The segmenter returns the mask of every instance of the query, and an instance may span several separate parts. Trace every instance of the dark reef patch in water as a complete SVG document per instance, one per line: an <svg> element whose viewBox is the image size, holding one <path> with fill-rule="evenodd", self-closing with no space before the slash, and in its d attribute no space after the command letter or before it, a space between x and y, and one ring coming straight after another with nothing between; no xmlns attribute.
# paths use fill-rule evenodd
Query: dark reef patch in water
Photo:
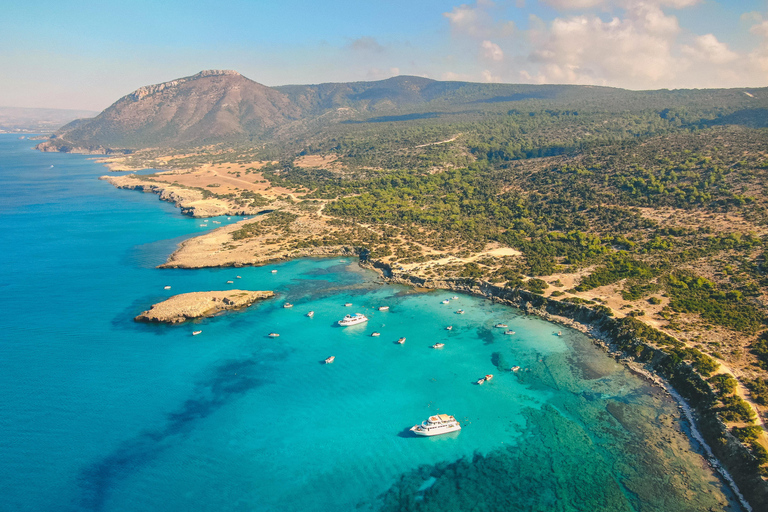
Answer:
<svg viewBox="0 0 768 512"><path fill-rule="evenodd" d="M216 368L208 379L197 384L194 397L184 402L178 410L168 414L164 426L150 430L125 441L112 453L84 469L78 477L83 494L81 506L87 510L99 511L103 509L110 490L114 482L150 463L165 447L168 440L173 437L188 434L197 422L209 416L247 392L268 382L258 376L259 368L256 360L231 361Z"/></svg>

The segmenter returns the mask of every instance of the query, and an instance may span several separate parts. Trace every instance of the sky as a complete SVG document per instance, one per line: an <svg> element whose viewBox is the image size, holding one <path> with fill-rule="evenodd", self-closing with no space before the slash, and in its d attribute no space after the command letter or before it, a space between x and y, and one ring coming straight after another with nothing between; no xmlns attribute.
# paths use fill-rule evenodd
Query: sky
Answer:
<svg viewBox="0 0 768 512"><path fill-rule="evenodd" d="M448 0L162 0L98 0L41 0L33 2L6 2L0 10L0 106L101 110L139 87L192 75L204 69L234 69L254 81L270 86L292 84L378 80L397 75L417 75L439 80L516 83L601 85L633 89L747 87L768 87L768 0L480 0L464 3Z"/></svg>

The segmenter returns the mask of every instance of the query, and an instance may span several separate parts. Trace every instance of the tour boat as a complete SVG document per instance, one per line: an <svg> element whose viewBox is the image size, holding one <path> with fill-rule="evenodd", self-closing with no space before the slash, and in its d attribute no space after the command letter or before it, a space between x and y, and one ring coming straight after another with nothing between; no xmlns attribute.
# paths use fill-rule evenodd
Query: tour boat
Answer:
<svg viewBox="0 0 768 512"><path fill-rule="evenodd" d="M436 349L440 349L444 347L445 346L444 343L437 343L431 346L433 347L430 348Z"/></svg>
<svg viewBox="0 0 768 512"><path fill-rule="evenodd" d="M516 331L508 330L503 333L506 335L514 335Z"/></svg>
<svg viewBox="0 0 768 512"><path fill-rule="evenodd" d="M368 318L366 316L359 313L354 314L356 315L346 315L343 319L338 321L338 325L346 327L346 326L350 326L360 324L368 321Z"/></svg>
<svg viewBox="0 0 768 512"><path fill-rule="evenodd" d="M378 332L374 332L370 335L373 337L379 337L380 335L380 333Z"/></svg>
<svg viewBox="0 0 768 512"><path fill-rule="evenodd" d="M305 315L310 318L314 316L314 311L310 311Z"/></svg>
<svg viewBox="0 0 768 512"><path fill-rule="evenodd" d="M511 371L516 372L520 370L520 366L513 366L511 369Z"/></svg>
<svg viewBox="0 0 768 512"><path fill-rule="evenodd" d="M493 377L493 375L492 374L488 374L483 378L487 381L490 381Z"/></svg>
<svg viewBox="0 0 768 512"><path fill-rule="evenodd" d="M164 289L167 290L171 289L171 286L164 286Z"/></svg>
<svg viewBox="0 0 768 512"><path fill-rule="evenodd" d="M387 311L389 310L389 306L381 306L377 309L380 311Z"/></svg>
<svg viewBox="0 0 768 512"><path fill-rule="evenodd" d="M346 307L350 307L354 304L350 303L345 303L344 306Z"/></svg>
<svg viewBox="0 0 768 512"><path fill-rule="evenodd" d="M446 330L450 330L448 331L452 330L453 327L452 326L448 326L447 325Z"/></svg>
<svg viewBox="0 0 768 512"><path fill-rule="evenodd" d="M493 327L498 328L508 328L508 324L498 323Z"/></svg>
<svg viewBox="0 0 768 512"><path fill-rule="evenodd" d="M198 331L193 331L192 334L193 336L198 335L202 333L202 330L196 330Z"/></svg>
<svg viewBox="0 0 768 512"><path fill-rule="evenodd" d="M325 359L325 364L329 364L334 362L335 358L335 356L331 356Z"/></svg>
<svg viewBox="0 0 768 512"><path fill-rule="evenodd" d="M460 309L456 311L456 314L464 314L464 310L462 309Z"/></svg>
<svg viewBox="0 0 768 512"><path fill-rule="evenodd" d="M396 343L400 344L404 344L406 340L406 338L404 337L402 337L398 339Z"/></svg>
<svg viewBox="0 0 768 512"><path fill-rule="evenodd" d="M293 304L286 302L283 306L283 308L292 308L293 306Z"/></svg>
<svg viewBox="0 0 768 512"><path fill-rule="evenodd" d="M444 304L448 304L449 302L449 300L445 299L447 300L444 300L440 303Z"/></svg>
<svg viewBox="0 0 768 512"><path fill-rule="evenodd" d="M280 335L280 334L272 332L271 334L270 332L268 336L273 338L281 336Z"/></svg>
<svg viewBox="0 0 768 512"><path fill-rule="evenodd" d="M271 270L272 271L270 272L274 274L278 272L277 270Z"/></svg>
<svg viewBox="0 0 768 512"><path fill-rule="evenodd" d="M433 416L430 416L428 420L420 425L413 426L410 430L415 434L421 436L433 436L461 430L461 426L454 416L443 414L438 414Z"/></svg>

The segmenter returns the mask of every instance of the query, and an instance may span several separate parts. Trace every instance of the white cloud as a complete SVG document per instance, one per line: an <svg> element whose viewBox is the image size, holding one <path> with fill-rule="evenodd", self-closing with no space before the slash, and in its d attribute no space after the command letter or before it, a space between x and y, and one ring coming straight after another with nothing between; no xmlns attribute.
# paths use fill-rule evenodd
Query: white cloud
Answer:
<svg viewBox="0 0 768 512"><path fill-rule="evenodd" d="M501 77L493 75L490 70L484 70L481 75L482 75L483 81L489 83L499 83L502 81Z"/></svg>
<svg viewBox="0 0 768 512"><path fill-rule="evenodd" d="M750 28L750 32L754 34L759 35L763 37L768 38L768 20L767 20L755 25Z"/></svg>
<svg viewBox="0 0 768 512"><path fill-rule="evenodd" d="M483 57L486 59L498 62L504 60L504 53L500 47L496 44L488 40L486 40L481 43Z"/></svg>
<svg viewBox="0 0 768 512"><path fill-rule="evenodd" d="M631 8L642 4L663 7L668 7L678 9L689 7L701 2L703 0L542 0L542 2L558 10L573 10L586 9L598 7L605 9L615 6L626 8Z"/></svg>
<svg viewBox="0 0 768 512"><path fill-rule="evenodd" d="M735 61L740 57L736 53L728 49L727 45L721 42L712 34L708 34L697 37L693 46L686 45L681 48L682 53L696 61L717 65L730 63Z"/></svg>
<svg viewBox="0 0 768 512"><path fill-rule="evenodd" d="M451 29L453 34L485 39L491 37L507 37L513 34L515 30L515 24L511 21L498 21L492 12L496 7L495 3L485 0L478 0L475 5L462 4L443 14L450 22Z"/></svg>

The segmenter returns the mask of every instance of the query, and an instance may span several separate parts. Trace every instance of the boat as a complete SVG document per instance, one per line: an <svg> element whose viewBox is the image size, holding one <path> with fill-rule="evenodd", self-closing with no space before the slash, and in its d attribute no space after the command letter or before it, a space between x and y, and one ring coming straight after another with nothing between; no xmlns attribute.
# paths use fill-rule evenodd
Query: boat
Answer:
<svg viewBox="0 0 768 512"><path fill-rule="evenodd" d="M314 315L314 311L310 311L305 315L308 317L312 318Z"/></svg>
<svg viewBox="0 0 768 512"><path fill-rule="evenodd" d="M294 305L288 302L286 302L283 306L283 308L292 308L293 306Z"/></svg>
<svg viewBox="0 0 768 512"><path fill-rule="evenodd" d="M506 335L514 335L515 333L516 332L511 330L507 330L503 333Z"/></svg>
<svg viewBox="0 0 768 512"><path fill-rule="evenodd" d="M281 336L280 335L280 334L273 332L272 332L268 334L269 337L273 337L273 338Z"/></svg>
<svg viewBox="0 0 768 512"><path fill-rule="evenodd" d="M373 337L379 337L380 335L380 333L378 332L374 332L370 335Z"/></svg>
<svg viewBox="0 0 768 512"><path fill-rule="evenodd" d="M354 304L350 303L345 303L344 306L346 307L350 307Z"/></svg>
<svg viewBox="0 0 768 512"><path fill-rule="evenodd" d="M380 311L387 311L389 310L389 306L381 306L377 309Z"/></svg>
<svg viewBox="0 0 768 512"><path fill-rule="evenodd" d="M277 270L271 270L272 271L270 272L274 274L278 272Z"/></svg>
<svg viewBox="0 0 768 512"><path fill-rule="evenodd" d="M448 326L447 325L446 330L450 330L448 331L452 330L453 327L452 326Z"/></svg>
<svg viewBox="0 0 768 512"><path fill-rule="evenodd" d="M400 344L404 344L406 340L406 338L404 337L402 337L398 339L396 343Z"/></svg>
<svg viewBox="0 0 768 512"><path fill-rule="evenodd" d="M476 383L477 385L481 385L485 382L485 378L483 378L479 379Z"/></svg>
<svg viewBox="0 0 768 512"><path fill-rule="evenodd" d="M208 227L208 225L206 224L200 224L200 227Z"/></svg>
<svg viewBox="0 0 768 512"><path fill-rule="evenodd" d="M433 345L432 344L431 348L436 349L440 349L444 347L445 346L444 343L437 343Z"/></svg>
<svg viewBox="0 0 768 512"><path fill-rule="evenodd" d="M508 328L508 324L498 323L493 326L496 328Z"/></svg>
<svg viewBox="0 0 768 512"><path fill-rule="evenodd" d="M455 313L458 314L464 314L464 310L462 309L457 310Z"/></svg>
<svg viewBox="0 0 768 512"><path fill-rule="evenodd" d="M212 223L217 224L221 224L221 222L219 221L214 221L216 220L212 221Z"/></svg>
<svg viewBox="0 0 768 512"><path fill-rule="evenodd" d="M241 279L241 276L237 275L236 277L237 279Z"/></svg>
<svg viewBox="0 0 768 512"><path fill-rule="evenodd" d="M334 362L335 358L335 356L331 356L325 359L325 364L329 364Z"/></svg>
<svg viewBox="0 0 768 512"><path fill-rule="evenodd" d="M164 286L164 289L167 290L171 289L171 286Z"/></svg>
<svg viewBox="0 0 768 512"><path fill-rule="evenodd" d="M439 414L428 417L430 418L421 424L413 426L410 430L415 434L421 436L433 436L461 430L461 426L454 416L443 414Z"/></svg>
<svg viewBox="0 0 768 512"><path fill-rule="evenodd" d="M444 300L440 303L444 304L448 304L450 301L446 299L447 300Z"/></svg>
<svg viewBox="0 0 768 512"><path fill-rule="evenodd" d="M458 300L459 298L458 296L454 296L453 295L452 300Z"/></svg>
<svg viewBox="0 0 768 512"><path fill-rule="evenodd" d="M514 366L511 369L512 372L516 372L520 370L520 366L516 366L518 365Z"/></svg>
<svg viewBox="0 0 768 512"><path fill-rule="evenodd" d="M490 381L493 377L493 375L491 374L487 374L489 375L485 375L484 379L487 381Z"/></svg>
<svg viewBox="0 0 768 512"><path fill-rule="evenodd" d="M562 332L560 331L558 331L557 336L562 336Z"/></svg>
<svg viewBox="0 0 768 512"><path fill-rule="evenodd" d="M343 319L338 321L338 325L345 327L360 324L368 321L368 318L366 316L359 313L354 314L356 315L346 315Z"/></svg>
<svg viewBox="0 0 768 512"><path fill-rule="evenodd" d="M231 280L230 280L226 282L228 283L226 284L232 284L235 282Z"/></svg>
<svg viewBox="0 0 768 512"><path fill-rule="evenodd" d="M196 330L198 331L193 331L192 334L194 336L198 335L202 333L202 330Z"/></svg>

